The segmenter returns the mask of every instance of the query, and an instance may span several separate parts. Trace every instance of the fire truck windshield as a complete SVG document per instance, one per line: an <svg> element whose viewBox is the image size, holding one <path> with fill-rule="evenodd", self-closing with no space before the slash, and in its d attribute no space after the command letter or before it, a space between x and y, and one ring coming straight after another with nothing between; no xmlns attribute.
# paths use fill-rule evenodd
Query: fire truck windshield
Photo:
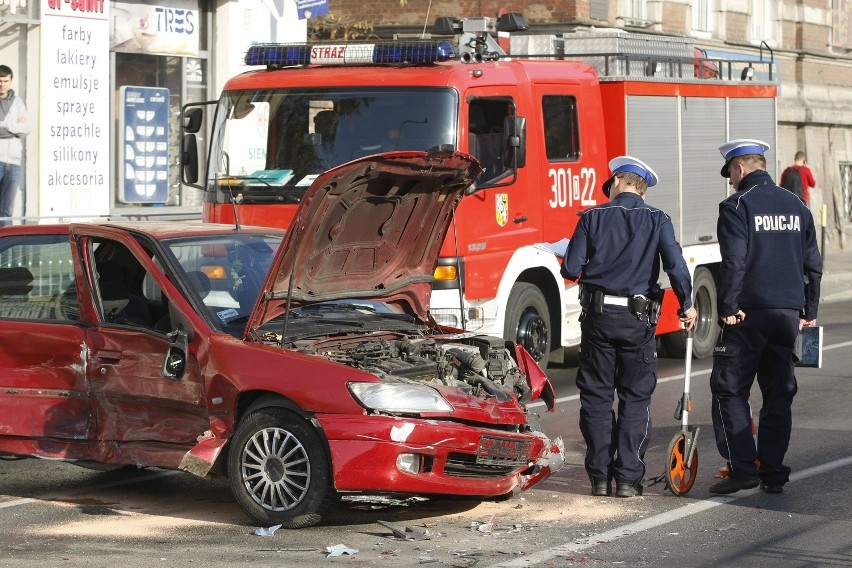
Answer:
<svg viewBox="0 0 852 568"><path fill-rule="evenodd" d="M366 155L398 150L457 149L458 97L453 89L425 88L344 88L312 88L272 89L228 92L223 95L216 114L208 180L215 186L207 188L226 200L236 187L242 203L296 203L317 176L332 167Z"/></svg>

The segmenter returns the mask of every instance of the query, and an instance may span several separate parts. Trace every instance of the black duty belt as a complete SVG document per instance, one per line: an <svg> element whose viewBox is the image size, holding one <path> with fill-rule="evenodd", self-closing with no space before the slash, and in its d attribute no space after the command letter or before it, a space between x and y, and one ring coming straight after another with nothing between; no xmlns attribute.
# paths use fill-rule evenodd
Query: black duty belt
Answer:
<svg viewBox="0 0 852 568"><path fill-rule="evenodd" d="M629 297L608 295L599 289L595 289L583 294L581 305L586 309L590 309L597 313L602 313L602 305L614 305L626 307L633 314L640 318L645 315L653 313L652 299L644 295L634 295Z"/></svg>

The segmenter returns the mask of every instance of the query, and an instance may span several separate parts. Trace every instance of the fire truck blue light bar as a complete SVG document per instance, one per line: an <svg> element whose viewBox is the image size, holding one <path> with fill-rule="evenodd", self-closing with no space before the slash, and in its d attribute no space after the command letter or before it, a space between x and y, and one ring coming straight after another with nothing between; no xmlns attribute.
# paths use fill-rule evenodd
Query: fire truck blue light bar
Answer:
<svg viewBox="0 0 852 568"><path fill-rule="evenodd" d="M245 56L245 65L287 66L313 64L318 65L408 64L426 64L454 59L457 55L455 48L447 39L439 41L418 41L360 44L260 44L251 46Z"/></svg>

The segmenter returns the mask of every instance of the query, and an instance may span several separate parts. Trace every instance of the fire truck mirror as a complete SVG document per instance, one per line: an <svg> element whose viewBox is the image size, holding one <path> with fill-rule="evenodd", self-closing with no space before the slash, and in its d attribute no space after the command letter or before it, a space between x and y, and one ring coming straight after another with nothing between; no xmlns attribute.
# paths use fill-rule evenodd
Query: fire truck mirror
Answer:
<svg viewBox="0 0 852 568"><path fill-rule="evenodd" d="M525 117L519 116L506 116L504 123L504 131L507 136L505 150L504 163L509 164L515 169L524 167L526 159L526 124Z"/></svg>
<svg viewBox="0 0 852 568"><path fill-rule="evenodd" d="M203 113L202 109L197 107L186 110L184 114L184 131L188 133L198 133L202 124Z"/></svg>
<svg viewBox="0 0 852 568"><path fill-rule="evenodd" d="M185 184L197 184L199 175L199 163L197 142L195 133L189 133L184 136L181 157L182 177Z"/></svg>

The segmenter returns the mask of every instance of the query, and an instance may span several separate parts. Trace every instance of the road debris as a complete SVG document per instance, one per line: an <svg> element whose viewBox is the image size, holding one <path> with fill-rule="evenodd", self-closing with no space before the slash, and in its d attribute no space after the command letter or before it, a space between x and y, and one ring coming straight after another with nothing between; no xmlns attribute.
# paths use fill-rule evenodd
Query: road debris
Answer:
<svg viewBox="0 0 852 568"><path fill-rule="evenodd" d="M484 533L491 533L494 527L494 523L496 516L495 512L487 522L477 522L475 521L471 523L471 528Z"/></svg>
<svg viewBox="0 0 852 568"><path fill-rule="evenodd" d="M388 529L393 533L394 537L405 540L418 540L429 539L428 531L420 532L422 531L417 531L407 526L403 526L385 521L379 520L376 522Z"/></svg>
<svg viewBox="0 0 852 568"><path fill-rule="evenodd" d="M279 525L274 525L268 528L258 527L253 533L254 535L261 536L272 536L277 530L281 528L282 524L277 524Z"/></svg>
<svg viewBox="0 0 852 568"><path fill-rule="evenodd" d="M358 549L349 547L343 544L339 544L332 546L328 547L327 546L325 550L327 554L326 558L336 557L344 554L353 555L359 552Z"/></svg>

